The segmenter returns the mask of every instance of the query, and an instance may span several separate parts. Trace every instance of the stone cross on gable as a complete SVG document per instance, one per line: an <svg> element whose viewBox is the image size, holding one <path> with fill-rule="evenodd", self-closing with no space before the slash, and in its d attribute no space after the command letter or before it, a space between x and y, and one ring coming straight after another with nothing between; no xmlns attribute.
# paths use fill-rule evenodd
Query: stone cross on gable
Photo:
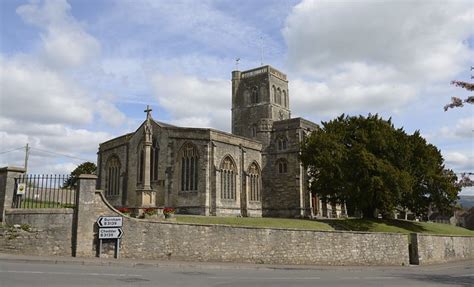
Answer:
<svg viewBox="0 0 474 287"><path fill-rule="evenodd" d="M143 111L147 113L146 117L147 119L151 118L151 112L152 110L149 106L148 104L146 110Z"/></svg>

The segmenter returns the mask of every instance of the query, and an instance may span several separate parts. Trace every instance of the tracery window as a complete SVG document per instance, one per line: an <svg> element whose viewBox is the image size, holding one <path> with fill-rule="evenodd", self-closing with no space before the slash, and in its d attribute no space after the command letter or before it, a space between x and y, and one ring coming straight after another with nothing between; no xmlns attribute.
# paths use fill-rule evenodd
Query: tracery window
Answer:
<svg viewBox="0 0 474 287"><path fill-rule="evenodd" d="M230 156L224 158L221 164L221 199L229 199L236 200L236 184L237 170L233 160Z"/></svg>
<svg viewBox="0 0 474 287"><path fill-rule="evenodd" d="M278 173L283 174L283 173L287 173L288 169L288 165L286 160L284 159L279 159L277 162L278 169Z"/></svg>
<svg viewBox="0 0 474 287"><path fill-rule="evenodd" d="M249 168L248 170L249 188L249 197L250 201L261 201L261 194L260 189L261 191L260 184L260 170L257 165L256 163L252 163Z"/></svg>
<svg viewBox="0 0 474 287"><path fill-rule="evenodd" d="M192 143L186 143L181 150L181 191L196 191L198 188L198 174L199 160L197 148Z"/></svg>
<svg viewBox="0 0 474 287"><path fill-rule="evenodd" d="M119 160L117 156L114 155L109 158L106 163L105 189L105 195L108 196L115 196L119 195L120 191L120 175L121 165Z"/></svg>

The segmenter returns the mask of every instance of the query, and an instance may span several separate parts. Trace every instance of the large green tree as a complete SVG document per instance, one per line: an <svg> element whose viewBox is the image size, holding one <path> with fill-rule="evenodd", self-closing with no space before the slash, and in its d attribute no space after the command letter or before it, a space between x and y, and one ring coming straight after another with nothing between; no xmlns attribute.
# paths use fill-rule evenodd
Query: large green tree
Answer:
<svg viewBox="0 0 474 287"><path fill-rule="evenodd" d="M70 177L65 181L64 186L67 187L75 187L78 179L79 175L84 174L96 174L97 167L95 163L91 162L84 162L76 167L70 174Z"/></svg>
<svg viewBox="0 0 474 287"><path fill-rule="evenodd" d="M388 218L397 207L409 209L419 214L425 213L430 206L435 206L440 210L449 209L456 199L459 189L455 184L456 176L444 168L442 156L437 148L427 143L417 131L412 135L407 135L403 129L396 129L390 120L384 120L377 115L353 117L342 115L331 121L322 123L322 127L311 134L303 143L301 157L303 164L308 170L311 191L332 202L345 202L350 210L358 210L367 218L375 217L376 210Z"/></svg>

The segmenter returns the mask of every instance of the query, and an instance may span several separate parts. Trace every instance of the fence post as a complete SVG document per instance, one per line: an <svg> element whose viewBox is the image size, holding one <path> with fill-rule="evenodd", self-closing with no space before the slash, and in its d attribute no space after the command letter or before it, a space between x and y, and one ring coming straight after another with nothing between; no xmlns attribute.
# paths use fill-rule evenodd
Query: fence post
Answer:
<svg viewBox="0 0 474 287"><path fill-rule="evenodd" d="M0 169L0 222L4 222L4 215L6 207L11 209L12 205L15 187L15 178L20 175L25 173L25 169L20 167L4 167Z"/></svg>
<svg viewBox="0 0 474 287"><path fill-rule="evenodd" d="M94 232L95 218L91 217L93 213L94 201L94 196L96 189L97 176L89 174L81 174L78 178L76 194L76 204L74 214L72 236L72 256L92 256L94 240L93 236Z"/></svg>

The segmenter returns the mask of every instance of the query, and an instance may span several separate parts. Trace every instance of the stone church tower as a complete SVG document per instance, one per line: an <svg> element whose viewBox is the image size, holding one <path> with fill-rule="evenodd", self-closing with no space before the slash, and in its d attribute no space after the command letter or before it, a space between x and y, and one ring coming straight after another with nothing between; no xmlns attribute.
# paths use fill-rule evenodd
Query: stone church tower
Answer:
<svg viewBox="0 0 474 287"><path fill-rule="evenodd" d="M256 139L267 145L271 144L270 143L273 122L290 118L288 85L287 76L270 66L265 66L243 72L237 71L232 71L232 133L244 137Z"/></svg>
<svg viewBox="0 0 474 287"><path fill-rule="evenodd" d="M268 65L245 71L232 71L232 134L254 139L262 143L262 211L264 216L301 217L306 217L320 213L319 200L311 196L307 186L307 175L299 160L300 145L306 134L317 128L316 124L301 118L291 119L291 112L289 106L289 93L287 75Z"/></svg>

